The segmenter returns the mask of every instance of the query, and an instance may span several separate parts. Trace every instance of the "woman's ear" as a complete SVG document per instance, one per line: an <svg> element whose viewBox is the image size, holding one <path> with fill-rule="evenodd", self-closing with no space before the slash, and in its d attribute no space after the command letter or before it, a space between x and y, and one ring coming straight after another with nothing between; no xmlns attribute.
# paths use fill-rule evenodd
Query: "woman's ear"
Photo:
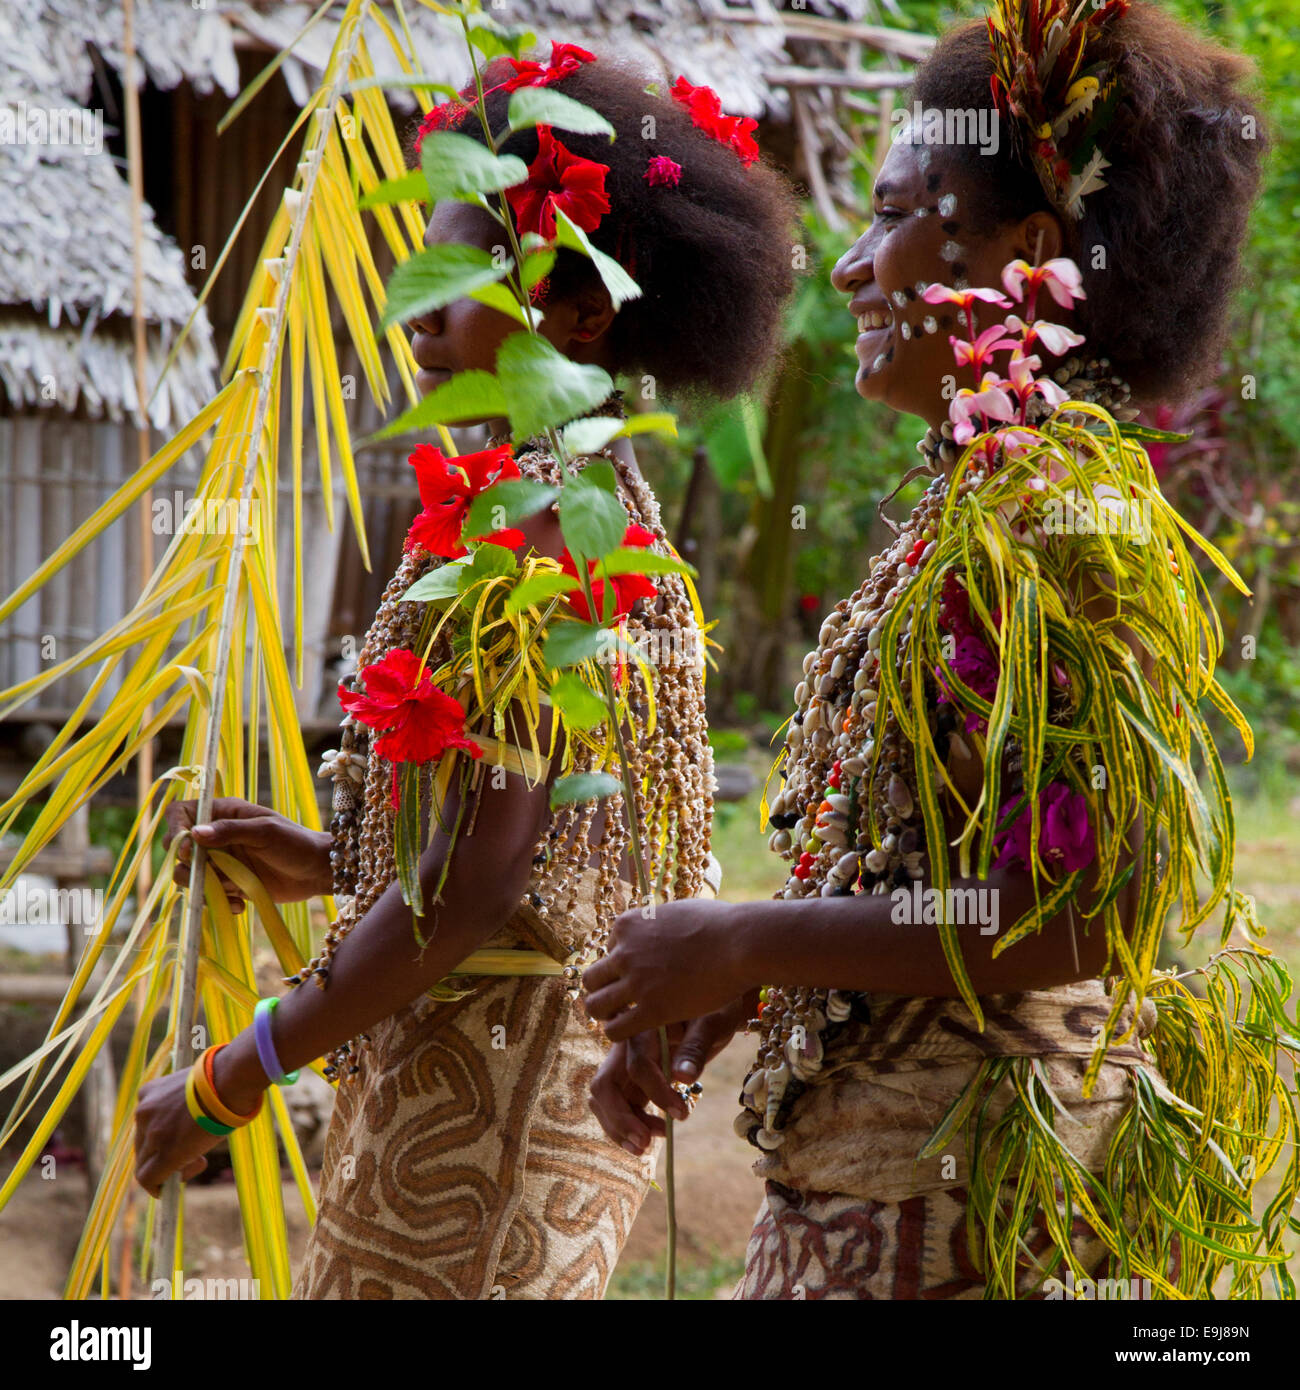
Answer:
<svg viewBox="0 0 1300 1390"><path fill-rule="evenodd" d="M581 291L573 302L573 317L570 335L574 341L581 343L592 342L607 332L616 314L609 292L603 283L599 283Z"/></svg>
<svg viewBox="0 0 1300 1390"><path fill-rule="evenodd" d="M1065 241L1064 231L1058 218L1052 212L1041 210L1030 215L1021 225L1017 240L1018 256L1033 266L1064 255Z"/></svg>

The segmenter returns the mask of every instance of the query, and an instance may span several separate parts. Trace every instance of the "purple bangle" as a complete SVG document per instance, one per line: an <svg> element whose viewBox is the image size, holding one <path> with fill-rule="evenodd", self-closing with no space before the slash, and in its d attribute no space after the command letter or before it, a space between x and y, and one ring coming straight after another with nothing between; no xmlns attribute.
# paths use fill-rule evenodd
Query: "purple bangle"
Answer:
<svg viewBox="0 0 1300 1390"><path fill-rule="evenodd" d="M285 1074L277 1056L272 1039L272 1016L279 1003L278 997L268 997L259 1001L254 1011L254 1037L259 1060L271 1082L281 1086L293 1085L299 1077L299 1071Z"/></svg>

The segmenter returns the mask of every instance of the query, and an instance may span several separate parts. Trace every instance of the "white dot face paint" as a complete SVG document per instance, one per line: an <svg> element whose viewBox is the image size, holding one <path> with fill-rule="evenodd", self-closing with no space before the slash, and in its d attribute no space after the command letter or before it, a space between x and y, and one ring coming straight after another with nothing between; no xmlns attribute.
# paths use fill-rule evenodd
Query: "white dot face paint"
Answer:
<svg viewBox="0 0 1300 1390"><path fill-rule="evenodd" d="M930 213L930 209L925 207L919 207L913 210L913 217L922 218L928 216Z"/></svg>
<svg viewBox="0 0 1300 1390"><path fill-rule="evenodd" d="M905 307L907 302L906 295L900 290L895 290L891 296L892 300L896 307L901 308Z"/></svg>
<svg viewBox="0 0 1300 1390"><path fill-rule="evenodd" d="M918 150L917 159L917 165L921 172L925 172L928 169L932 159L933 152L929 145L922 144Z"/></svg>
<svg viewBox="0 0 1300 1390"><path fill-rule="evenodd" d="M918 296L924 295L925 290L929 287L929 283L922 280L918 280L914 287Z"/></svg>
<svg viewBox="0 0 1300 1390"><path fill-rule="evenodd" d="M958 277L955 282L954 288L959 291L964 291L970 288L968 280L964 277Z"/></svg>
<svg viewBox="0 0 1300 1390"><path fill-rule="evenodd" d="M924 318L922 326L927 334L933 334L937 332L938 326L936 318L928 315Z"/></svg>
<svg viewBox="0 0 1300 1390"><path fill-rule="evenodd" d="M957 210L958 202L956 195L950 193L944 195L939 199L938 206L940 215L946 219L952 217Z"/></svg>
<svg viewBox="0 0 1300 1390"><path fill-rule="evenodd" d="M911 325L905 321L901 325L901 332L904 340L910 340L912 333Z"/></svg>
<svg viewBox="0 0 1300 1390"><path fill-rule="evenodd" d="M872 372L878 371L883 366L885 361L885 357L884 353L880 353L874 360L871 367Z"/></svg>
<svg viewBox="0 0 1300 1390"><path fill-rule="evenodd" d="M941 258L948 262L954 262L962 258L965 249L957 242L950 240L943 245L940 251Z"/></svg>

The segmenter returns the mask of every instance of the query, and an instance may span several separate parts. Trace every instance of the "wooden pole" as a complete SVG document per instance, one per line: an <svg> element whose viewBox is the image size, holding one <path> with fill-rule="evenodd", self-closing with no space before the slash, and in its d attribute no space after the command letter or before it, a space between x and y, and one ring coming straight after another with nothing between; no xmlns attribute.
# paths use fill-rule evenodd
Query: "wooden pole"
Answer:
<svg viewBox="0 0 1300 1390"><path fill-rule="evenodd" d="M137 403L136 428L138 468L146 468L151 454L151 440L146 403L150 399L147 376L147 335L143 275L143 156L134 28L134 0L124 0L124 112L131 208L133 293L132 317L135 383ZM153 571L152 488L140 497L138 520L138 543L141 589ZM143 812L150 802L154 775L153 740L142 744L136 760L136 812ZM124 1300L131 1297L130 1233L134 1223L135 1188L133 1184L127 1198L128 1207L119 1272L119 1294ZM111 1127L112 1101L111 1092L112 1074L111 1070L92 1077L90 1106L97 1108L96 1125L100 1123L103 1106L107 1104ZM135 881L136 904L144 903L152 887L152 853L142 854ZM143 1008L148 984L141 978L135 991L131 1008L138 1022ZM152 719L153 705L147 705L140 716L143 725Z"/></svg>

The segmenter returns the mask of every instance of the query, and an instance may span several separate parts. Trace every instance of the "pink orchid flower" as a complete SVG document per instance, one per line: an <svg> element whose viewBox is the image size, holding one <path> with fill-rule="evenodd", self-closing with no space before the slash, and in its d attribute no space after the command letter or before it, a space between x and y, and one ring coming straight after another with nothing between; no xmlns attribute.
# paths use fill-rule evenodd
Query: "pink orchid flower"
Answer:
<svg viewBox="0 0 1300 1390"><path fill-rule="evenodd" d="M1016 315L1008 315L1004 326L1007 330L1021 334L1026 354L1040 341L1052 355L1060 355L1069 349L1082 344L1085 340L1083 335L1075 333L1061 325L1039 320L1027 324Z"/></svg>
<svg viewBox="0 0 1300 1390"><path fill-rule="evenodd" d="M1045 286L1057 304L1069 308L1076 300L1087 298L1083 289L1081 271L1073 261L1067 258L1055 258L1038 267L1032 267L1022 259L1013 260L1002 271L1002 282L1008 294L1018 301L1023 301L1027 298L1032 302L1038 291Z"/></svg>
<svg viewBox="0 0 1300 1390"><path fill-rule="evenodd" d="M954 441L960 444L967 444L976 435L975 418L982 417L1012 422L1016 417L1016 407L1004 388L1009 384L991 373L985 376L978 391L961 388L951 402L949 417L954 426Z"/></svg>
<svg viewBox="0 0 1300 1390"><path fill-rule="evenodd" d="M936 282L929 285L921 294L921 299L928 304L935 305L947 303L955 304L965 312L978 300L1002 308L1013 308L1012 301L995 289L987 288L979 288L960 290Z"/></svg>
<svg viewBox="0 0 1300 1390"><path fill-rule="evenodd" d="M1016 340L1005 337L1003 325L999 323L988 328L971 343L951 336L949 340L953 347L955 359L959 366L971 365L978 376L991 361L994 352L1005 349L1016 350L1021 346Z"/></svg>

